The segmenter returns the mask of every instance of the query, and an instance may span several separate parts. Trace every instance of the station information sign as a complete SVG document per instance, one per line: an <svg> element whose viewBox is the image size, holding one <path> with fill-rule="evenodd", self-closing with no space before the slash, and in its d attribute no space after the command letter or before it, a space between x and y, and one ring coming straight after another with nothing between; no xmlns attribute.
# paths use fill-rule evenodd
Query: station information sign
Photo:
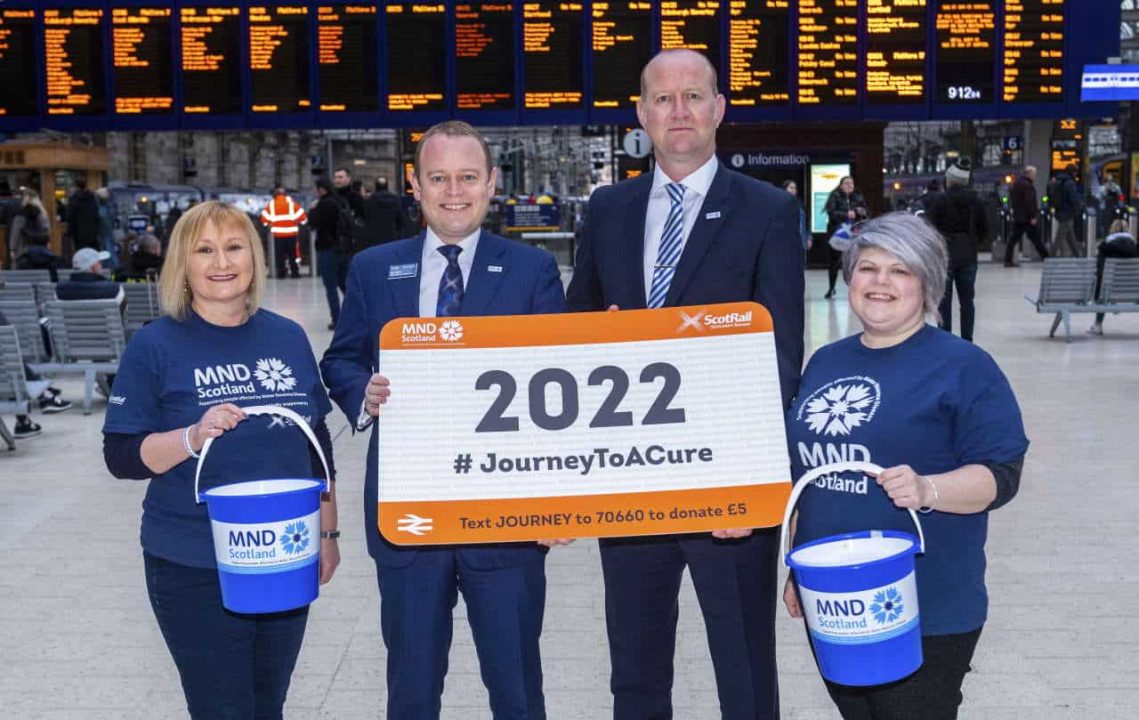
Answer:
<svg viewBox="0 0 1139 720"><path fill-rule="evenodd" d="M241 112L240 79L240 9L236 6L218 6L214 7L182 7L180 11L181 63L183 104L182 112L188 114L233 114Z"/></svg>
<svg viewBox="0 0 1139 720"><path fill-rule="evenodd" d="M44 67L46 83L47 115L52 116L81 116L100 115L106 112L106 97L103 35L105 16L103 8L85 7L48 8L43 12L44 34Z"/></svg>
<svg viewBox="0 0 1139 720"><path fill-rule="evenodd" d="M799 58L798 75L798 102L802 105L855 105L858 100L858 0L801 0L799 4L798 41Z"/></svg>
<svg viewBox="0 0 1139 720"><path fill-rule="evenodd" d="M354 3L341 5L321 5L317 7L317 58L319 73L319 88L318 109L323 112L337 113L350 112L375 112L379 110L377 36L377 9L375 4Z"/></svg>
<svg viewBox="0 0 1139 720"><path fill-rule="evenodd" d="M936 68L937 86L937 102L947 104L991 103L994 99L994 76L996 60L996 25L993 0L937 0L936 30L937 42Z"/></svg>
<svg viewBox="0 0 1139 720"><path fill-rule="evenodd" d="M578 110L584 108L583 54L584 4L580 2L559 2L555 0L544 0L539 2L524 2L522 26L523 48L523 107L527 110Z"/></svg>
<svg viewBox="0 0 1139 720"><path fill-rule="evenodd" d="M789 19L790 15L789 0L729 0L728 102L730 106L743 107L778 105L787 105L790 100L788 61Z"/></svg>
<svg viewBox="0 0 1139 720"><path fill-rule="evenodd" d="M456 5L455 22L455 57L456 105L458 110L513 110L516 104L514 62L515 53L514 6L512 2L486 2L482 3L463 3Z"/></svg>
<svg viewBox="0 0 1139 720"><path fill-rule="evenodd" d="M310 71L308 20L308 7L297 5L251 6L249 10L249 62L251 73L251 99L250 110L255 113L285 113L310 111L312 106L309 83Z"/></svg>
<svg viewBox="0 0 1139 720"><path fill-rule="evenodd" d="M866 98L868 103L883 104L913 104L926 102L926 30L927 0L868 0L866 34L867 38L866 59Z"/></svg>
<svg viewBox="0 0 1139 720"><path fill-rule="evenodd" d="M717 68L720 63L720 22L719 17L721 2L717 0L665 0L661 3L660 16L660 46L662 50L684 48L702 52Z"/></svg>
<svg viewBox="0 0 1139 720"><path fill-rule="evenodd" d="M599 0L592 3L592 23L591 56L593 76L592 108L633 108L640 93L640 70L651 57L651 3L625 0L610 2Z"/></svg>
<svg viewBox="0 0 1139 720"><path fill-rule="evenodd" d="M1005 0L1003 68L1003 89L1002 98L1005 102L1034 103L1061 102L1063 93L1064 45L1064 0Z"/></svg>
<svg viewBox="0 0 1139 720"><path fill-rule="evenodd" d="M159 7L116 7L111 9L114 113L127 115L160 113L169 114L174 112L172 33L172 9Z"/></svg>
<svg viewBox="0 0 1139 720"><path fill-rule="evenodd" d="M446 111L448 107L446 92L446 7L445 3L393 2L385 7L388 44L387 50L388 110L394 112L421 111Z"/></svg>
<svg viewBox="0 0 1139 720"><path fill-rule="evenodd" d="M30 9L0 9L0 76L5 79L5 92L0 93L0 118L13 117L30 117L38 114L36 65L34 59L36 10Z"/></svg>

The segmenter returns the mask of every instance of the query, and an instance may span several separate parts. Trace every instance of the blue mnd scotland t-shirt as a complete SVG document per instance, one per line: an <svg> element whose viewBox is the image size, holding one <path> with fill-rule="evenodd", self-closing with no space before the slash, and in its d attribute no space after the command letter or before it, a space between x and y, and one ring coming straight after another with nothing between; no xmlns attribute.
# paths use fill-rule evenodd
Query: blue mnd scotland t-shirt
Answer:
<svg viewBox="0 0 1139 720"><path fill-rule="evenodd" d="M239 406L278 405L291 409L314 426L332 410L307 337L299 324L261 308L242 327L213 326L192 313L181 323L166 316L149 324L133 336L124 353L109 402L104 429L105 433L144 434L180 429L197 422L210 406L228 402ZM254 416L213 442L202 471L200 489L249 480L312 476L308 439L288 420L270 416ZM143 506L141 539L144 550L170 561L194 567L213 567L216 563L206 506L195 502L193 486L197 460L189 459L150 480Z"/></svg>
<svg viewBox="0 0 1139 720"><path fill-rule="evenodd" d="M918 474L937 474L984 462L1008 462L1024 456L1028 446L1017 401L1003 373L985 351L950 334L928 325L899 345L881 349L866 348L857 335L822 348L811 358L786 419L793 469L796 478L821 465L842 461L869 461L885 468L908 463ZM917 559L918 596L923 635L955 634L975 630L985 622L988 601L984 580L988 512L965 515L936 512L920 515L926 538L926 553ZM802 493L794 542L796 546L825 536L870 529L915 531L908 513L896 507L872 477L850 472L820 478Z"/></svg>

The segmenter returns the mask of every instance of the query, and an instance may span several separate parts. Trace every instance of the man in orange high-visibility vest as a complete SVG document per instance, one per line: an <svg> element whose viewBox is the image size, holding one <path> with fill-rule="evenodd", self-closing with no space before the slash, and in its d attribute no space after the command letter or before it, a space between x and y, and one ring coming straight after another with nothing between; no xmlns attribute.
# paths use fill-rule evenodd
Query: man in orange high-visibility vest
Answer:
<svg viewBox="0 0 1139 720"><path fill-rule="evenodd" d="M286 277L286 270L294 278L300 277L297 262L297 239L300 225L307 223L307 215L301 204L293 200L282 186L276 186L273 192L273 198L261 213L261 223L268 227L274 243L276 265L275 269L276 277L281 278Z"/></svg>

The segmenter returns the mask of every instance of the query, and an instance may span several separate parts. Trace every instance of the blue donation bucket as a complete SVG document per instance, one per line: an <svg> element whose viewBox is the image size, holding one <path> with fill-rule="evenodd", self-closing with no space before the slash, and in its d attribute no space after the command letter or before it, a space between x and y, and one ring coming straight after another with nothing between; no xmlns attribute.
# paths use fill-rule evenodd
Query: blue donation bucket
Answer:
<svg viewBox="0 0 1139 720"><path fill-rule="evenodd" d="M852 686L874 686L899 680L915 672L922 664L921 635L915 569L915 554L924 551L924 536L915 511L909 510L919 537L905 532L870 530L825 537L787 551L789 520L803 489L819 478L830 473L852 471L878 474L883 468L869 463L845 462L822 466L804 475L794 486L785 511L780 547L799 587L800 602L822 677L832 682Z"/></svg>
<svg viewBox="0 0 1139 720"><path fill-rule="evenodd" d="M214 439L207 439L201 451L195 476L195 500L206 503L210 518L223 604L226 609L239 613L267 613L284 611L306 606L319 596L320 505L322 493L330 481L328 465L314 433L304 419L288 408L272 406L255 406L242 409L248 416L275 415L289 419L304 432L318 453L325 472L325 479L293 478L249 481L215 487L199 493L198 486L201 470Z"/></svg>

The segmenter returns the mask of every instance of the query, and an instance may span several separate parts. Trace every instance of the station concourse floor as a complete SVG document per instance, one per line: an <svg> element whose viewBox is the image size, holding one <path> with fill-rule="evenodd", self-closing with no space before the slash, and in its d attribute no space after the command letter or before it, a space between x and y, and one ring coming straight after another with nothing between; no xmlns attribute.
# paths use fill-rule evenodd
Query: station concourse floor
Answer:
<svg viewBox="0 0 1139 720"><path fill-rule="evenodd" d="M963 719L996 720L1122 719L1139 717L1139 576L1135 569L1139 474L1134 453L1139 419L1139 315L1107 316L1104 338L1085 335L1091 316L1075 316L1075 342L1046 338L1051 316L1039 315L1022 299L1039 288L1040 263L1010 269L983 262L978 279L977 342L993 355L1010 379L1023 410L1030 446L1019 497L991 517L988 550L991 612L964 690ZM20 441L17 452L0 452L0 546L7 548L0 559L0 718L15 720L157 720L187 717L180 684L147 602L138 537L140 504L146 483L114 480L104 468L101 451L102 400L89 417L81 414L81 384L64 378L59 384L77 407L67 413L33 417L45 427L42 436ZM291 720L384 718L384 651L380 636L375 572L360 536L365 439L345 433L335 442L344 562L313 608L285 714ZM548 715L552 720L600 720L611 716L601 577L596 541L580 541L549 554L547 607L542 645ZM720 716L705 635L692 587L686 579L682 594L674 693L676 720L712 720ZM782 709L785 720L838 719L814 667L799 621L789 619L780 605L777 623ZM446 719L491 717L460 600L443 705ZM323 291L313 279L270 281L264 305L304 324L319 358L330 339ZM842 287L835 302L824 301L825 271L808 272L807 351L857 330ZM329 423L334 433L346 422L338 412Z"/></svg>

